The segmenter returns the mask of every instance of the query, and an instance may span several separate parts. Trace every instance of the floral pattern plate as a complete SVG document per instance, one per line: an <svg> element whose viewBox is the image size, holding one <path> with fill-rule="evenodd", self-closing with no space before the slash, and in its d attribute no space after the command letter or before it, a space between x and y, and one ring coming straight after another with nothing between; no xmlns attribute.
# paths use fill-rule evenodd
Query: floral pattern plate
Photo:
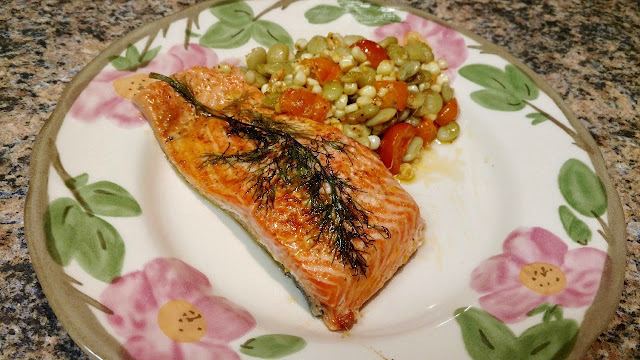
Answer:
<svg viewBox="0 0 640 360"><path fill-rule="evenodd" d="M621 289L624 263L624 226L621 206L594 141L558 97L539 77L495 45L416 10L350 0L314 1L205 2L131 32L102 53L72 81L39 137L33 153L31 183L25 214L29 249L44 290L60 321L87 353L96 358L179 359L299 358L412 359L420 358L525 359L580 358L614 313ZM283 42L292 46L294 39L332 32L359 34L377 41L391 34L402 38L410 31L420 33L449 65L448 73L461 109L461 135L452 145L436 145L422 156L417 181L404 185L419 204L428 225L425 243L402 270L363 308L361 318L350 332L330 333L320 320L313 318L301 293L264 251L231 218L197 194L171 169L140 113L125 95L145 82L143 75L152 71L169 74L197 65L212 66L222 62L240 66L250 48Z"/></svg>

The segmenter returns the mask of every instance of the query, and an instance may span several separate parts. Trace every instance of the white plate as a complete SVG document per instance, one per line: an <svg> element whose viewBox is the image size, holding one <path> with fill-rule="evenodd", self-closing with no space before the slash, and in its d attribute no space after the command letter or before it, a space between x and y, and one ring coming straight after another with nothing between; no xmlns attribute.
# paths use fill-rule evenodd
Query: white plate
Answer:
<svg viewBox="0 0 640 360"><path fill-rule="evenodd" d="M76 341L95 357L110 358L127 353L138 358L218 358L282 357L313 359L342 358L372 359L461 358L488 359L580 356L605 326L618 301L624 264L623 220L619 201L609 182L597 146L553 92L519 62L484 40L449 27L425 14L346 1L329 4L318 1L294 2L283 9L269 2L253 1L213 7L215 2L201 4L132 32L106 50L72 82L34 148L32 184L26 211L29 246L36 270L55 312ZM116 94L111 81L133 74L113 68L135 66L140 52L156 56L137 73L155 71L170 74L197 64L212 66L223 60L238 66L252 47L269 44L264 30L281 39L309 38L331 32L358 34L377 41L390 34L402 36L409 30L423 34L437 55L446 59L460 109L461 136L451 145L436 145L423 156L416 181L403 185L417 201L428 226L425 244L382 290L362 310L362 316L349 333L333 333L310 314L305 298L274 262L237 223L190 188L168 164L151 131L132 104ZM164 305L181 295L203 314L206 325L203 335L169 338L170 326L158 320L158 313L193 309ZM555 285L538 284L528 272L546 265L562 273ZM66 179L88 173L88 184L79 183L75 191ZM186 29L191 30L188 49L184 49ZM227 303L228 317L215 310ZM544 118L548 120L532 125L533 120Z"/></svg>

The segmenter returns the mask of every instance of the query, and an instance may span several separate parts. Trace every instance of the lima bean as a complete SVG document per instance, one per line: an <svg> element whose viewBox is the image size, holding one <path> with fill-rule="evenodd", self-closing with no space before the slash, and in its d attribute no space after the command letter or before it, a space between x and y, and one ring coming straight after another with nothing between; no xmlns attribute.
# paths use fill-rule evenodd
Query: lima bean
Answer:
<svg viewBox="0 0 640 360"><path fill-rule="evenodd" d="M327 49L328 45L326 38L322 36L316 35L308 42L306 50L310 53L314 55L320 54L320 53L326 49Z"/></svg>
<svg viewBox="0 0 640 360"><path fill-rule="evenodd" d="M460 131L460 127L457 121L453 121L448 124L439 128L437 132L437 139L442 142L450 142L454 140L458 137Z"/></svg>
<svg viewBox="0 0 640 360"><path fill-rule="evenodd" d="M366 125L370 127L374 127L375 126L386 122L390 120L396 115L397 111L395 108L386 108L381 110L374 116L366 122Z"/></svg>
<svg viewBox="0 0 640 360"><path fill-rule="evenodd" d="M443 101L442 97L439 93L430 89L425 92L426 97L425 102L423 106L426 107L426 112L432 114L436 114L440 111L443 106Z"/></svg>
<svg viewBox="0 0 640 360"><path fill-rule="evenodd" d="M425 62L427 57L425 52L430 51L427 45L421 42L411 42L405 46L407 52L410 60L418 61L421 62Z"/></svg>
<svg viewBox="0 0 640 360"><path fill-rule="evenodd" d="M379 42L379 45L384 48L392 44L398 44L398 40L397 38L392 36L393 37L388 37Z"/></svg>
<svg viewBox="0 0 640 360"><path fill-rule="evenodd" d="M252 50L246 57L246 61L247 63L248 69L252 70L256 70L258 65L266 63L267 53L265 49L261 47L257 47Z"/></svg>
<svg viewBox="0 0 640 360"><path fill-rule="evenodd" d="M339 99L343 92L343 88L340 82L336 81L332 81L328 82L323 85L322 94L324 98L332 102L338 99Z"/></svg>
<svg viewBox="0 0 640 360"><path fill-rule="evenodd" d="M369 104L362 107L355 111L346 114L344 121L349 124L361 124L374 117L380 110L378 106L373 104Z"/></svg>
<svg viewBox="0 0 640 360"><path fill-rule="evenodd" d="M270 47L267 56L267 64L279 63L283 63L288 61L289 53L289 48L287 45L280 43L276 43Z"/></svg>
<svg viewBox="0 0 640 360"><path fill-rule="evenodd" d="M396 65L400 66L407 62L409 58L408 54L405 48L397 44L391 44L386 48L388 56L393 60Z"/></svg>
<svg viewBox="0 0 640 360"><path fill-rule="evenodd" d="M415 136L411 141L408 146L406 151L402 159L403 162L410 162L414 160L419 156L421 148L422 148L423 144L423 140L420 136Z"/></svg>
<svg viewBox="0 0 640 360"><path fill-rule="evenodd" d="M402 81L403 81L415 75L420 69L420 62L416 61L410 61L401 66L398 72L398 79Z"/></svg>
<svg viewBox="0 0 640 360"><path fill-rule="evenodd" d="M453 97L454 93L454 91L450 86L448 82L446 82L442 84L441 88L441 92L443 99L445 103L450 101Z"/></svg>
<svg viewBox="0 0 640 360"><path fill-rule="evenodd" d="M357 83L360 88L364 87L368 85L372 85L375 81L375 79L376 71L369 67L366 67L366 66L361 68L362 72L360 77L358 78Z"/></svg>

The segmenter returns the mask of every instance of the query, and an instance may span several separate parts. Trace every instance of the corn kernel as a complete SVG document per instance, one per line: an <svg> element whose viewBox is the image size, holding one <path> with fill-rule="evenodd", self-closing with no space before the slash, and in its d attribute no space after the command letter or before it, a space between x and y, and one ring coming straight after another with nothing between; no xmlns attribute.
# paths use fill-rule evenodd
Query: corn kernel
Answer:
<svg viewBox="0 0 640 360"><path fill-rule="evenodd" d="M385 76L383 75L388 75L392 73L394 69L394 66L392 62L388 60L384 60L379 63L379 64L376 71L378 75L379 74Z"/></svg>
<svg viewBox="0 0 640 360"><path fill-rule="evenodd" d="M370 144L369 148L372 150L376 150L379 148L380 144L380 138L376 135L369 135L368 137Z"/></svg>
<svg viewBox="0 0 640 360"><path fill-rule="evenodd" d="M354 57L349 56L349 57L342 58L339 62L339 66L341 70L345 71L355 66L355 62L353 58Z"/></svg>
<svg viewBox="0 0 640 360"><path fill-rule="evenodd" d="M440 73L437 77L436 82L436 84L442 86L442 84L446 82L448 83L449 81L449 79L448 75L444 73Z"/></svg>
<svg viewBox="0 0 640 360"><path fill-rule="evenodd" d="M308 42L306 39L302 38L300 39L298 39L295 44L295 48L297 51L301 51L305 50L308 43Z"/></svg>
<svg viewBox="0 0 640 360"><path fill-rule="evenodd" d="M296 85L301 86L305 84L307 80L307 78L303 71L299 71L301 70L297 71L293 79L293 83Z"/></svg>
<svg viewBox="0 0 640 360"><path fill-rule="evenodd" d="M361 96L357 98L356 103L357 104L361 106L372 104L373 100L371 97L366 96Z"/></svg>
<svg viewBox="0 0 640 360"><path fill-rule="evenodd" d="M365 54L361 49L360 47L356 46L352 48L351 53L354 59L359 62L365 62L367 59Z"/></svg>
<svg viewBox="0 0 640 360"><path fill-rule="evenodd" d="M343 90L345 95L352 95L356 93L358 89L358 87L357 83L348 83L344 85L344 89Z"/></svg>
<svg viewBox="0 0 640 360"><path fill-rule="evenodd" d="M335 101L335 105L336 109L340 110L344 110L347 105L348 100L348 96L346 94L342 94L339 99Z"/></svg>
<svg viewBox="0 0 640 360"><path fill-rule="evenodd" d="M374 86L370 85L366 85L358 91L358 94L362 96L366 96L371 98L375 97L376 93L376 90Z"/></svg>
<svg viewBox="0 0 640 360"><path fill-rule="evenodd" d="M345 113L350 113L355 111L358 110L358 105L356 104L350 104L345 107Z"/></svg>
<svg viewBox="0 0 640 360"><path fill-rule="evenodd" d="M441 58L437 60L437 63L441 70L444 70L448 68L448 64L446 60L442 58Z"/></svg>
<svg viewBox="0 0 640 360"><path fill-rule="evenodd" d="M436 62L432 61L432 62L425 64L421 65L422 70L428 71L432 74L435 75L439 74L441 69L440 68Z"/></svg>

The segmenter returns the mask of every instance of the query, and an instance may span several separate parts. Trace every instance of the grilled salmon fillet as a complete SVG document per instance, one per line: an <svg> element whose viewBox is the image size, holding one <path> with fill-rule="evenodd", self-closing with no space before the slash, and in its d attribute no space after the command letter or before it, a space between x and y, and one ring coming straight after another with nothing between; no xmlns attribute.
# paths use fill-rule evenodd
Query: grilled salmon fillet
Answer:
<svg viewBox="0 0 640 360"><path fill-rule="evenodd" d="M256 149L256 143L231 132L228 121L221 118L206 116L167 82L157 81L140 91L133 99L146 117L167 157L180 174L205 197L235 218L272 256L296 282L309 301L312 313L322 317L329 330L349 330L358 319L359 310L394 274L410 257L422 243L425 223L414 200L399 184L373 152L340 132L336 128L304 118L275 113L270 109L261 105L262 93L254 87L244 82L244 74L234 68L229 74L202 67L197 67L172 75L173 79L186 86L200 103L231 118L247 123L257 114L276 122L290 124L296 129L294 137L299 136L302 144L309 139L299 134L312 134L322 140L346 145L345 150L339 151L330 146L325 149L330 156L330 162L322 155L317 157L335 174L352 186L350 193L354 204L358 204L367 216L365 229L370 242L353 239L355 248L361 253L364 267L358 272L336 254L336 245L313 236L319 233L318 216L309 210L308 195L300 188L283 186L277 189L270 205L266 207L257 200L251 180L255 174L248 163L206 163L206 154L233 154Z"/></svg>

